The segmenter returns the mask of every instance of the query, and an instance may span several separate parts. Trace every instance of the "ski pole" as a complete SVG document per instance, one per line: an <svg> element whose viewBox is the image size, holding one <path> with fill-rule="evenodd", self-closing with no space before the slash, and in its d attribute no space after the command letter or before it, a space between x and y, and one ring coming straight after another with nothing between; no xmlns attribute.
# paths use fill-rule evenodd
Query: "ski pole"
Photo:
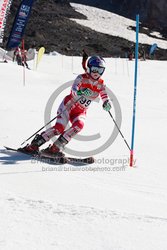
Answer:
<svg viewBox="0 0 167 250"><path fill-rule="evenodd" d="M60 114L59 114L51 120L37 131L23 142L20 144L22 145L30 139L39 132L46 126L56 119L58 116L62 114L61 112Z"/></svg>
<svg viewBox="0 0 167 250"><path fill-rule="evenodd" d="M110 111L108 111L108 112L112 119L119 132L123 139L129 150L131 150L131 149L128 143L122 133L117 124Z"/></svg>
<svg viewBox="0 0 167 250"><path fill-rule="evenodd" d="M51 120L37 131L23 142L20 144L23 145L25 143L39 132L53 121L59 116L63 113L68 109L68 107L65 109ZM82 97L81 97L77 99L73 104L73 105L77 103Z"/></svg>

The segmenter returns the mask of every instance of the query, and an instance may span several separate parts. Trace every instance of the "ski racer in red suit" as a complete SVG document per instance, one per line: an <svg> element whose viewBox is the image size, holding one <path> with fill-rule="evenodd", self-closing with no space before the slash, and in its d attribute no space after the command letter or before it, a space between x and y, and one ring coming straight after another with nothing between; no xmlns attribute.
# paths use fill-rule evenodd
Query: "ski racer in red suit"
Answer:
<svg viewBox="0 0 167 250"><path fill-rule="evenodd" d="M105 63L104 59L99 56L93 56L89 58L87 65L87 72L83 74L78 75L73 84L71 89L71 93L65 97L59 107L57 112L58 116L55 125L40 134L37 134L30 144L20 150L32 153L38 152L39 147L56 135L59 135L58 139L51 145L47 148L43 150L46 153L51 156L63 155L62 151L67 143L78 133L83 129L87 111L92 101L94 101L100 94L103 104L103 109L107 111L111 110L111 104L106 91L105 87L104 82L101 77L104 72L105 68ZM69 121L71 123L71 127L67 129L66 128Z"/></svg>

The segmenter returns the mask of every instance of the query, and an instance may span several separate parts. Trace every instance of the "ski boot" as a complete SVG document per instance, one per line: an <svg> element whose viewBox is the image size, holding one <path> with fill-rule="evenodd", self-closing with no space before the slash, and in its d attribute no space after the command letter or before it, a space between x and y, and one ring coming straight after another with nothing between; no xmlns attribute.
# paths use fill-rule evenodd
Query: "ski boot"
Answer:
<svg viewBox="0 0 167 250"><path fill-rule="evenodd" d="M37 134L33 140L32 140L31 144L27 144L25 147L17 149L21 152L33 155L37 155L39 152L39 147L45 143L46 142L44 138L43 139L42 135Z"/></svg>
<svg viewBox="0 0 167 250"><path fill-rule="evenodd" d="M65 157L65 154L62 152L65 146L68 142L62 135L52 144L54 145L49 145L49 147L41 151L42 155L44 155L52 158L61 157Z"/></svg>

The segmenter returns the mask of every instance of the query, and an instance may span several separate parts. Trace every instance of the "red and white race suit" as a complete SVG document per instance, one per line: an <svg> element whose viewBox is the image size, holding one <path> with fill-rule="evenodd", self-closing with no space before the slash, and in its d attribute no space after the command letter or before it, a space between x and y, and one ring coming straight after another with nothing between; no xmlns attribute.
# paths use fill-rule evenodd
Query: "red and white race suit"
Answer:
<svg viewBox="0 0 167 250"><path fill-rule="evenodd" d="M85 74L78 75L76 79L75 79L71 89L71 93L64 98L58 109L57 114L60 114L57 119L55 125L51 128L45 131L42 135L45 139L47 141L55 135L57 135L62 134L64 138L68 141L79 132L83 129L87 110L89 107L92 101L94 100L100 95L101 98L104 103L108 98L108 97L104 83L104 81L100 78L97 80L93 80L87 73L83 73ZM77 93L78 90L83 90L89 88L92 92L91 96L78 96ZM66 127L69 121L71 122L71 126L69 129L65 130Z"/></svg>

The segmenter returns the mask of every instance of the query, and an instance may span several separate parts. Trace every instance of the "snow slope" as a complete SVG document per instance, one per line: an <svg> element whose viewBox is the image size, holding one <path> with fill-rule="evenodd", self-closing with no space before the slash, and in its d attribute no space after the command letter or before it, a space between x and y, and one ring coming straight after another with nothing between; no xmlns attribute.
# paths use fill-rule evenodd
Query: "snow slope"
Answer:
<svg viewBox="0 0 167 250"><path fill-rule="evenodd" d="M7 63L0 63L0 115L1 119L0 128L0 248L4 250L85 250L166 250L167 246L166 232L167 228L167 202L166 135L167 120L166 116L167 102L166 72L167 62L151 61L139 61L135 145L135 168L130 168L128 163L129 159L129 151L122 138L119 134L113 144L103 151L95 155L96 161L93 165L81 167L70 165L59 166L51 165L31 159L27 156L6 151L3 146L19 147L22 142L46 123L46 113L52 119L56 114L56 110L61 100L70 89L62 90L51 106L54 93L67 82L72 81L78 74L83 72L81 65L81 57L68 57L59 55L53 56L45 55L40 63L38 69L34 70L36 63L32 61L28 64L32 70L25 70L21 67L11 62ZM116 98L121 106L122 120L121 130L129 144L131 137L132 110L134 71L134 61L116 58L106 58L107 67L104 76L106 84L114 93L112 113L114 117L117 113L115 109ZM81 135L86 136L99 135L98 139L90 141L76 140L71 141L69 147L74 150L86 151L94 149L106 142L115 125L108 113L102 110L100 101L92 104L88 113L86 123ZM124 36L123 29L120 33Z"/></svg>
<svg viewBox="0 0 167 250"><path fill-rule="evenodd" d="M97 31L97 32L101 32L107 34L124 38L130 41L136 42L135 41L135 31L134 31L129 27L134 27L136 26L135 21L132 20L118 15L111 12L100 9L93 7L74 3L70 3L72 7L74 7L76 11L80 12L81 13L87 17L87 19L86 20L80 19L72 19L73 21ZM158 32L155 32L151 34L158 38L152 38L148 36L145 34L140 34L140 43L144 44L148 44L152 45L153 43L157 43L158 47L165 49L167 49L167 41L162 39L157 39L162 37L160 35Z"/></svg>
<svg viewBox="0 0 167 250"><path fill-rule="evenodd" d="M21 249L28 250L41 249L76 250L80 249L95 250L155 250L159 249L165 250L167 246L166 232L167 228L167 188L166 177L167 173L166 166L166 128L167 124L166 113L167 104L166 99L166 79L165 70L167 62L150 61L140 62L139 67L135 148L135 167L131 169L128 165L129 151L119 134L114 143L104 151L96 155L96 163L88 167L79 167L70 165L60 166L55 166L31 160L26 156L4 151L3 145L19 147L22 142L44 124L44 113L47 102L54 91L64 83L75 78L77 73L83 72L81 66L81 58L61 56L44 56L37 70L25 71L25 85L23 85L23 68L12 63L0 64L1 79L0 84L1 91L0 106L1 127L0 134L0 213L1 217L0 228L0 246L2 250ZM123 59L116 59L108 58L106 71L104 77L107 85L115 94L120 104L122 113L122 124L121 129L126 139L130 144L133 89L133 79L134 63ZM113 128L113 122L107 113L103 111L100 102L92 105L88 113L87 122L83 131L82 135L91 135L98 131L101 135L100 140L87 143L82 141L71 141L70 148L83 150L90 149L105 141L108 135ZM57 105L68 90L63 91L55 101L50 115L55 117ZM33 70L33 61L30 66Z"/></svg>

